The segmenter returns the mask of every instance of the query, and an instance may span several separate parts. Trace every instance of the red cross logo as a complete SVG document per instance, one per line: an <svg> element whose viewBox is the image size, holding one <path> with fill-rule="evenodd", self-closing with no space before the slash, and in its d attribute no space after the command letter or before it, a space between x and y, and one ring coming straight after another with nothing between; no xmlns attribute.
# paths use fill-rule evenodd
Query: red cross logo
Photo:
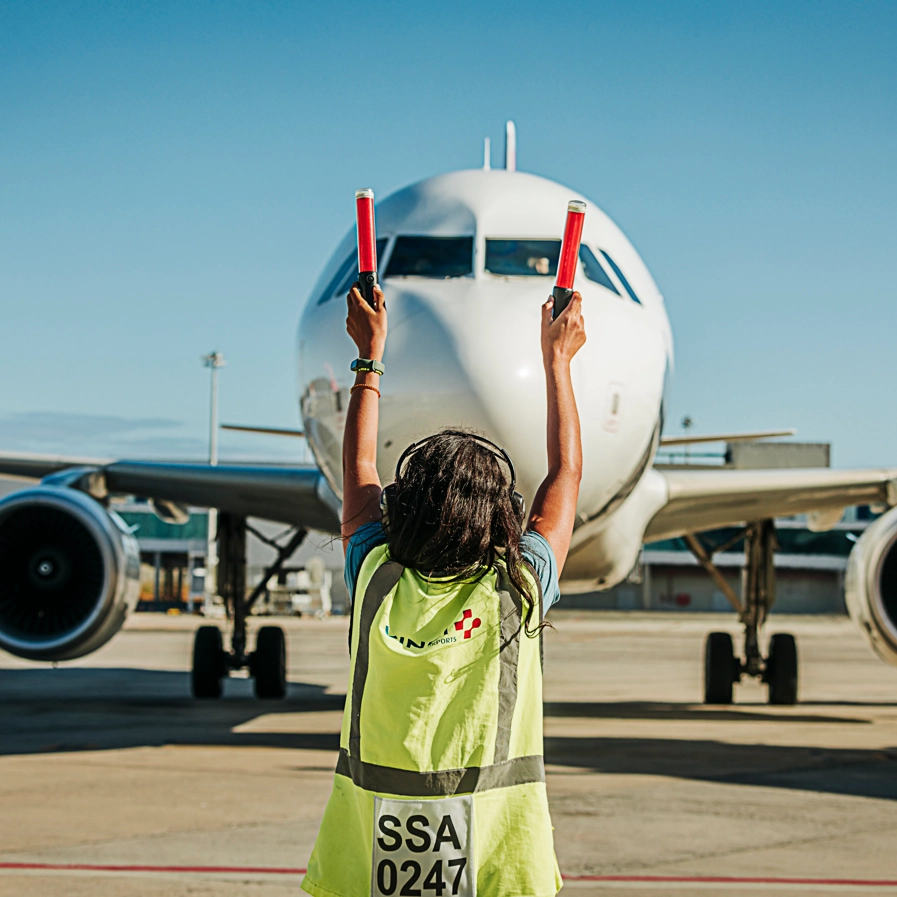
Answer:
<svg viewBox="0 0 897 897"><path fill-rule="evenodd" d="M473 630L481 626L481 620L478 618L471 619L473 612L469 609L465 609L462 615L462 619L454 624L456 631L463 632L463 638L466 639L470 638Z"/></svg>

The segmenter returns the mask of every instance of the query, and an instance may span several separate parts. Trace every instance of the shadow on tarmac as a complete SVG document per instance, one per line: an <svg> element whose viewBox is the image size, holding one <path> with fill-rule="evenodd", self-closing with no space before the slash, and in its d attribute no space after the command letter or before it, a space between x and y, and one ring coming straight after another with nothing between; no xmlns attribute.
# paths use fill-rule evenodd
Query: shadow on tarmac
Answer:
<svg viewBox="0 0 897 897"><path fill-rule="evenodd" d="M204 706L206 702L193 700L191 692L190 674L186 672L126 668L43 667L23 669L0 669L0 704L41 701L54 701L64 704L73 701L111 702L124 701L141 705L174 701L186 701L192 706ZM304 699L317 701L314 710L341 709L344 698L340 695L327 695L323 686L291 682L288 686L287 702ZM240 698L252 698L255 707L273 707L284 702L259 702L254 697L252 681L248 678L230 677L225 680L224 701ZM334 706L321 706L322 701Z"/></svg>
<svg viewBox="0 0 897 897"><path fill-rule="evenodd" d="M336 751L339 735L326 733L237 733L232 730L267 713L290 714L343 710L344 696L327 694L323 686L290 682L286 699L269 701L254 698L251 679L227 678L222 699L198 701L191 697L189 673L183 672L117 668L0 669L0 755L115 749L176 744L238 746L263 746Z"/></svg>
<svg viewBox="0 0 897 897"><path fill-rule="evenodd" d="M755 709L749 705L737 705L731 708L698 704L682 704L659 702L546 702L544 706L545 717L619 719L674 721L741 722L747 723L765 721L780 723L827 723L868 725L872 722L865 718L832 715L795 713L790 707L785 712L775 713Z"/></svg>
<svg viewBox="0 0 897 897"><path fill-rule="evenodd" d="M263 715L314 713L343 710L344 695L328 694L323 686L291 682L286 700L261 702L253 697L250 679L228 679L222 700L198 701L191 698L188 673L149 670L92 668L0 669L0 756L174 745L265 747L337 752L339 736L334 732L239 732L233 730ZM546 761L553 775L646 775L812 791L897 800L897 747L867 750L732 742L701 738L554 736L546 738ZM816 714L705 707L701 705L651 703L549 702L545 713L551 717L672 721L690 721L701 724L740 722L869 724L868 719Z"/></svg>
<svg viewBox="0 0 897 897"><path fill-rule="evenodd" d="M897 800L897 747L883 749L849 749L803 746L736 743L702 739L549 737L545 741L546 762L552 772L569 775L581 772L615 775L650 775L694 780L790 789Z"/></svg>

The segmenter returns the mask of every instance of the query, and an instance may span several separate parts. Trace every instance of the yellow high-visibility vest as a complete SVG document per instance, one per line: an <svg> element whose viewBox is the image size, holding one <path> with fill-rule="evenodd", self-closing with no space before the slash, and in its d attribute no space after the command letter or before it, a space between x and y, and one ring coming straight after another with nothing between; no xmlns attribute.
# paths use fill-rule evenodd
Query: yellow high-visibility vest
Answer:
<svg viewBox="0 0 897 897"><path fill-rule="evenodd" d="M473 581L432 580L389 560L387 545L370 551L359 572L352 620L350 689L344 714L334 786L301 888L316 897L554 897L561 886L546 795L543 754L540 639L526 636L523 623L528 608L534 604L531 627L541 621L541 597L532 602L515 590L502 563ZM532 596L540 595L537 577L525 570Z"/></svg>

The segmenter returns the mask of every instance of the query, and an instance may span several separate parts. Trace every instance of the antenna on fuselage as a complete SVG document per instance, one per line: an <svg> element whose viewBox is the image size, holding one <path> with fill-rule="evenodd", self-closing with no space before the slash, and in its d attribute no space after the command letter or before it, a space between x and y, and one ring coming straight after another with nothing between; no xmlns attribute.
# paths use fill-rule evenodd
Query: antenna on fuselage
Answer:
<svg viewBox="0 0 897 897"><path fill-rule="evenodd" d="M483 170L491 170L491 139L487 136L484 140L484 153Z"/></svg>
<svg viewBox="0 0 897 897"><path fill-rule="evenodd" d="M506 122L505 135L505 164L504 166L507 171L516 171L516 126L511 119Z"/></svg>

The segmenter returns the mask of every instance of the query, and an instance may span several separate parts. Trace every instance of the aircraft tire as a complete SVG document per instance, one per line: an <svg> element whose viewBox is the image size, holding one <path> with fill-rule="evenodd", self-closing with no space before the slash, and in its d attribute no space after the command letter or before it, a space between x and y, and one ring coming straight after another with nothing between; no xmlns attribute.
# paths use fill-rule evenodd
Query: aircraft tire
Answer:
<svg viewBox="0 0 897 897"><path fill-rule="evenodd" d="M797 703L798 689L798 657L795 636L785 633L776 633L771 637L766 667L765 678L769 688L768 699L770 704L779 705L793 705Z"/></svg>
<svg viewBox="0 0 897 897"><path fill-rule="evenodd" d="M258 633L256 649L252 659L252 671L254 678L256 698L264 699L280 699L286 696L286 641L283 629L275 626L261 627Z"/></svg>
<svg viewBox="0 0 897 897"><path fill-rule="evenodd" d="M222 691L222 681L226 672L222 634L217 626L206 625L199 628L196 632L194 640L191 681L193 697L201 699L220 698Z"/></svg>
<svg viewBox="0 0 897 897"><path fill-rule="evenodd" d="M705 644L704 671L704 704L732 704L734 687L736 662L731 634L723 632L712 632L707 637Z"/></svg>

